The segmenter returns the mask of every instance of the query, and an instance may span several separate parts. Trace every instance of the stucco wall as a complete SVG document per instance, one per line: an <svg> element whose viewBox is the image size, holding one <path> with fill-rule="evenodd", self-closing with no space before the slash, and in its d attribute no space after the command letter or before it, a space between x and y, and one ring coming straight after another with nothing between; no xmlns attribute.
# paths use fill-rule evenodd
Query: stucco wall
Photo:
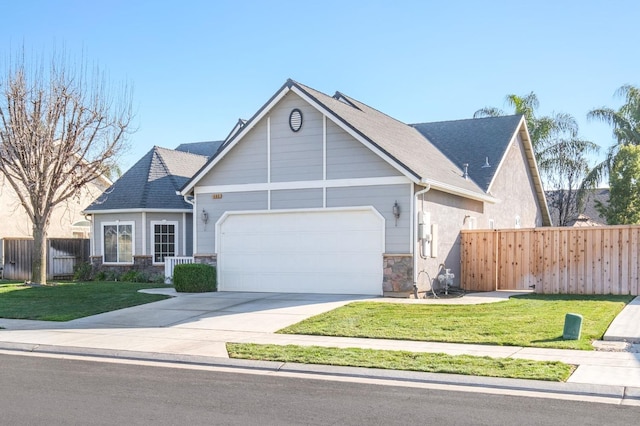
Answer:
<svg viewBox="0 0 640 426"><path fill-rule="evenodd" d="M431 213L431 224L438 224L438 238L437 257L420 258L417 269L419 273L418 284L419 289L427 289L431 287L427 277L436 280L443 264L455 274L454 285L460 285L460 239L459 230L464 229L490 229L492 225L494 229L510 229L516 227L516 216L518 216L521 229L542 226L542 215L530 175L521 139L519 135L509 147L504 159L497 172L489 193L499 201L494 204L471 200L439 191L432 190L423 195L416 205L417 211L425 211ZM416 191L422 189L416 186Z"/></svg>
<svg viewBox="0 0 640 426"><path fill-rule="evenodd" d="M88 238L88 228L72 227L73 224L85 220L84 215L80 212L102 193L103 188L90 182L79 194L77 198L72 198L58 205L53 211L49 226L48 233L48 238L71 238L75 237ZM33 236L32 224L13 189L5 181L4 177L0 177L0 238L29 238Z"/></svg>
<svg viewBox="0 0 640 426"><path fill-rule="evenodd" d="M493 219L494 223L493 229L508 229L516 227L516 215L520 217L520 228L530 228L542 225L542 216L540 207L537 200L531 176L527 173L528 165L520 136L509 147L504 160L495 177L490 189L491 194L501 201L496 204L487 204L484 217L478 224L478 228L490 228L488 219Z"/></svg>
<svg viewBox="0 0 640 426"><path fill-rule="evenodd" d="M427 193L420 196L416 204L416 211L421 212L429 212L431 224L437 225L437 257L431 257L429 252L420 257L417 270L419 274L417 284L420 290L425 290L431 287L428 277L435 281L440 270L439 264L445 264L456 276L455 284L459 284L460 268L460 230L470 228L473 218L483 218L483 203L432 189ZM416 239L416 248L420 250L420 245ZM416 190L423 189L416 186Z"/></svg>

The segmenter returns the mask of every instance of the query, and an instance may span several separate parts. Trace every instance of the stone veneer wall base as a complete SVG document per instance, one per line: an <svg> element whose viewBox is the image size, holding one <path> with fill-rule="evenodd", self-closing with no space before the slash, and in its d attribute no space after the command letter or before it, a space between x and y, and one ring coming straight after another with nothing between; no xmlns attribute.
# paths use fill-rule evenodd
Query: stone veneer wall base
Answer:
<svg viewBox="0 0 640 426"><path fill-rule="evenodd" d="M413 292L413 254L383 254L383 294L395 295L405 294L407 295L402 297L408 297L409 293Z"/></svg>

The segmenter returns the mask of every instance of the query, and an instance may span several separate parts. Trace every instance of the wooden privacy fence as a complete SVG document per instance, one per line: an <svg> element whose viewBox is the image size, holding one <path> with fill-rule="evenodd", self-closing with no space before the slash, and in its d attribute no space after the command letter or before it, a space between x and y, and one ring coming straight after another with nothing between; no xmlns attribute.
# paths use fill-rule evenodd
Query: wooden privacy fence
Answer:
<svg viewBox="0 0 640 426"><path fill-rule="evenodd" d="M47 239L47 279L73 278L74 266L81 262L88 262L90 252L89 239ZM4 262L4 278L14 280L27 280L31 278L32 249L35 242L31 239L24 239L7 238L0 240Z"/></svg>
<svg viewBox="0 0 640 426"><path fill-rule="evenodd" d="M465 290L478 291L509 290L534 290L538 293L589 294L621 294L640 295L640 272L639 263L640 241L640 226L602 226L595 227L515 229L511 230L462 230L461 235L461 285Z"/></svg>

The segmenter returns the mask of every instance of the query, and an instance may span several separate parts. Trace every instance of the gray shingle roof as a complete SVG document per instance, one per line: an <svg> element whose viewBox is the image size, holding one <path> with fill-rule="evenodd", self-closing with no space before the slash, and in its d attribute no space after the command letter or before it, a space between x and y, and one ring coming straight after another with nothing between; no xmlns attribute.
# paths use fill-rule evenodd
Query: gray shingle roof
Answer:
<svg viewBox="0 0 640 426"><path fill-rule="evenodd" d="M207 157L190 153L167 149L156 146L148 152L85 210L87 212L107 210L152 209L186 209L190 210L192 206L184 201L183 197L175 193L206 163Z"/></svg>
<svg viewBox="0 0 640 426"><path fill-rule="evenodd" d="M485 195L485 191L472 180L464 178L462 168L458 166L431 143L416 129L358 101L343 94L339 93L332 97L296 82L290 81L290 84L294 85L323 105L340 120L398 162L410 173L420 180L438 182L480 195Z"/></svg>
<svg viewBox="0 0 640 426"><path fill-rule="evenodd" d="M481 195L485 195L485 190L471 179L464 179L462 165L458 165L453 159L448 157L414 127L408 125L339 92L331 97L299 83L291 82L309 94L331 111L344 122L392 157L413 175L422 180L440 183ZM511 139L512 134L507 139Z"/></svg>
<svg viewBox="0 0 640 426"><path fill-rule="evenodd" d="M492 177L516 131L523 132L526 127L518 127L521 116L500 117L495 120L481 119L460 120L456 122L428 123L408 125L339 92L331 96L289 79L236 133L232 132L220 149L180 190L189 193L199 181L220 159L265 113L286 91L291 90L309 99L334 120L380 152L414 181L451 193L486 201L495 200L488 190ZM538 199L543 213L543 224L550 225L548 211L531 148L524 146ZM481 170L486 156L493 168L489 170ZM468 163L470 178L464 178L463 163ZM467 160L467 153L472 153L473 157ZM447 130L454 134L446 135Z"/></svg>
<svg viewBox="0 0 640 426"><path fill-rule="evenodd" d="M188 143L184 143L175 148L176 151L186 152L199 155L205 156L210 158L213 157L220 147L224 141L206 141L204 142Z"/></svg>
<svg viewBox="0 0 640 426"><path fill-rule="evenodd" d="M461 169L467 164L469 177L481 188L486 192L494 176L500 161L505 154L511 140L517 130L522 117L521 115L505 116L415 124L411 125L448 157ZM489 167L484 167L488 159Z"/></svg>

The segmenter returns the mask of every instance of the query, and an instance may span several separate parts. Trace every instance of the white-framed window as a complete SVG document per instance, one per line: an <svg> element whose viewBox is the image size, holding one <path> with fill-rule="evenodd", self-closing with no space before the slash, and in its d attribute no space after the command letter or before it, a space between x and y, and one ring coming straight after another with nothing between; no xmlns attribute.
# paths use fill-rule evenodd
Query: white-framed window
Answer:
<svg viewBox="0 0 640 426"><path fill-rule="evenodd" d="M163 264L165 257L171 257L176 256L178 249L178 221L151 221L151 229L153 252L153 264Z"/></svg>
<svg viewBox="0 0 640 426"><path fill-rule="evenodd" d="M118 221L114 222L102 222L103 248L103 263L124 263L129 264L133 263L134 245L134 231L135 229L134 222L124 221Z"/></svg>

